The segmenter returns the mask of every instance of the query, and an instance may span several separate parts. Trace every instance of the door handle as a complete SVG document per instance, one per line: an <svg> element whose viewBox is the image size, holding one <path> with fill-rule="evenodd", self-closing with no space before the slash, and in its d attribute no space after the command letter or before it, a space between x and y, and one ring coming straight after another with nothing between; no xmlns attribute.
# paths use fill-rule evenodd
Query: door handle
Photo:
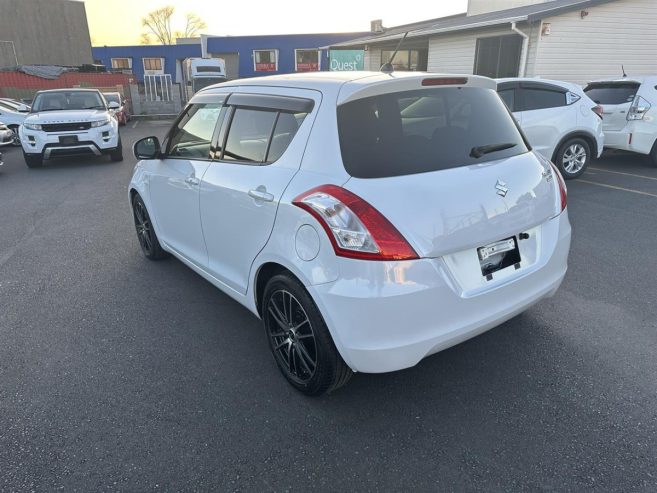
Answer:
<svg viewBox="0 0 657 493"><path fill-rule="evenodd" d="M184 180L185 182L186 183L191 186L196 186L201 182L194 176L189 176Z"/></svg>
<svg viewBox="0 0 657 493"><path fill-rule="evenodd" d="M266 188L263 186L261 186L256 189L249 190L248 193L249 196L257 200L267 202L272 202L274 199L274 195L270 193L266 192Z"/></svg>

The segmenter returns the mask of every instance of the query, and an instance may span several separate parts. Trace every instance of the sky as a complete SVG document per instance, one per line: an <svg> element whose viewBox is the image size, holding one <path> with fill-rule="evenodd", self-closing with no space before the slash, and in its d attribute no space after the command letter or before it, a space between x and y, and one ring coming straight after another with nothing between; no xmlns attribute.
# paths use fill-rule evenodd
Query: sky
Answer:
<svg viewBox="0 0 657 493"><path fill-rule="evenodd" d="M239 1L185 0L83 0L86 8L93 46L139 44L142 31L141 18L150 11L169 5L175 7L173 29L184 29L184 15L190 11L198 15L208 24L205 34L226 35L290 34L369 31L371 19L383 19L383 26L393 26L465 12L468 0L406 0L402 2L378 1L338 0L323 2L281 0L273 1L252 0L248 2Z"/></svg>

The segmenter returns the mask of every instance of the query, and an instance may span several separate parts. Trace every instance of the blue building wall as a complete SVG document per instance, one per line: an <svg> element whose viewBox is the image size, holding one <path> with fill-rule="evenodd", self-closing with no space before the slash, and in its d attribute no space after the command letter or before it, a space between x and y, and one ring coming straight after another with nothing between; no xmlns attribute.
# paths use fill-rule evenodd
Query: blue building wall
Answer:
<svg viewBox="0 0 657 493"><path fill-rule="evenodd" d="M295 72L295 49L315 49L364 36L370 33L356 33L286 35L238 36L207 37L207 55L222 53L239 53L239 78L276 74L291 73ZM164 73L171 74L175 81L176 71L176 62L187 58L203 56L201 44L181 44L179 45L145 45L92 47L93 58L111 69L111 58L132 58L132 70L137 80L143 81L144 72L142 58L160 57L165 59ZM279 58L278 72L254 72L253 50L277 49ZM321 69L327 71L329 62L327 50L322 50Z"/></svg>
<svg viewBox="0 0 657 493"><path fill-rule="evenodd" d="M124 46L98 47L93 47L92 52L94 59L99 61L109 69L111 69L111 58L132 58L132 70L137 80L143 81L144 71L142 58L165 58L164 69L164 74L171 74L175 80L176 70L176 61L192 57L201 57L202 48L200 44L192 45L180 44L182 45L146 45Z"/></svg>
<svg viewBox="0 0 657 493"><path fill-rule="evenodd" d="M207 37L207 54L218 53L239 53L239 74L240 78L266 75L295 73L295 49L315 49L364 36L371 33L356 33L322 34L278 35L219 37ZM277 49L279 58L278 71L274 72L254 72L253 50L265 50L267 49ZM329 65L328 50L322 50L321 69L326 71Z"/></svg>

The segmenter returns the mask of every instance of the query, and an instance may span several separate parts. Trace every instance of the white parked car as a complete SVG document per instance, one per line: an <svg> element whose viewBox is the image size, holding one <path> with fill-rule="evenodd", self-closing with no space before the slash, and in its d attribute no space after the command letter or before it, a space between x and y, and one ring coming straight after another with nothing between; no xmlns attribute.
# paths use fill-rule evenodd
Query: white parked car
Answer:
<svg viewBox="0 0 657 493"><path fill-rule="evenodd" d="M559 81L525 78L498 79L498 92L513 114L534 149L556 164L565 179L572 179L581 176L585 171L591 160L600 156L604 146L604 136L602 124L602 109L584 94L582 88L575 84Z"/></svg>
<svg viewBox="0 0 657 493"><path fill-rule="evenodd" d="M624 150L651 156L653 163L657 166L657 105L657 76L624 78L613 80L604 80L589 83L584 90L588 97L602 106L604 115L603 128L605 135L605 146L609 148Z"/></svg>
<svg viewBox="0 0 657 493"><path fill-rule="evenodd" d="M427 356L475 336L515 316L556 291L566 273L571 234L566 205L566 187L557 169L529 147L497 94L494 80L473 76L444 76L420 73L327 72L248 79L212 86L196 94L176 121L162 146L156 137L143 138L133 148L139 160L128 188L139 242L146 257L157 260L170 253L264 320L268 342L280 370L294 387L312 396L344 385L352 372L389 372L413 366Z"/></svg>
<svg viewBox="0 0 657 493"><path fill-rule="evenodd" d="M19 129L28 114L20 112L15 108L8 104L4 104L0 101L0 121L8 127L12 132L12 138L11 145L20 146Z"/></svg>
<svg viewBox="0 0 657 493"><path fill-rule="evenodd" d="M0 123L0 146L10 145L14 143L14 133L8 126L1 122Z"/></svg>
<svg viewBox="0 0 657 493"><path fill-rule="evenodd" d="M25 161L28 167L41 167L44 160L57 157L80 155L109 155L112 161L119 161L123 159L121 141L118 122L110 111L119 107L116 103L107 103L97 89L57 89L37 92L29 114L19 129Z"/></svg>

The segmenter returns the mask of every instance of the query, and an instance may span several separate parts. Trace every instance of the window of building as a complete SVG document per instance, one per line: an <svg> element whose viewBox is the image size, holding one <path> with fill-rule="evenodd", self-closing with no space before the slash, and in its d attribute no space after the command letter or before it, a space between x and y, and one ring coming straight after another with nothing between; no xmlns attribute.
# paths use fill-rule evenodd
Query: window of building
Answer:
<svg viewBox="0 0 657 493"><path fill-rule="evenodd" d="M399 50L392 61L393 66L395 71L425 71L427 68L427 54L426 50ZM381 50L381 63L383 64L388 62L394 53L394 50Z"/></svg>
<svg viewBox="0 0 657 493"><path fill-rule="evenodd" d="M253 50L254 66L254 72L274 72L278 70L278 50Z"/></svg>
<svg viewBox="0 0 657 493"><path fill-rule="evenodd" d="M112 58L111 61L111 67L112 69L121 70L130 70L132 67L132 59L130 58Z"/></svg>
<svg viewBox="0 0 657 493"><path fill-rule="evenodd" d="M295 52L295 68L296 72L320 71L320 51L318 50L297 49Z"/></svg>
<svg viewBox="0 0 657 493"><path fill-rule="evenodd" d="M514 77L518 76L522 46L522 38L518 35L513 34L504 36L481 38L477 39L476 46L476 52L474 70L475 75L480 75L493 78Z"/></svg>
<svg viewBox="0 0 657 493"><path fill-rule="evenodd" d="M144 70L153 71L161 71L162 69L162 59L160 58L143 58Z"/></svg>
<svg viewBox="0 0 657 493"><path fill-rule="evenodd" d="M210 155L210 148L213 134L221 113L222 103L206 103L204 104L193 104L188 107L183 117L181 118L173 131L170 141L168 155L172 157L181 157L195 159L209 159Z"/></svg>

